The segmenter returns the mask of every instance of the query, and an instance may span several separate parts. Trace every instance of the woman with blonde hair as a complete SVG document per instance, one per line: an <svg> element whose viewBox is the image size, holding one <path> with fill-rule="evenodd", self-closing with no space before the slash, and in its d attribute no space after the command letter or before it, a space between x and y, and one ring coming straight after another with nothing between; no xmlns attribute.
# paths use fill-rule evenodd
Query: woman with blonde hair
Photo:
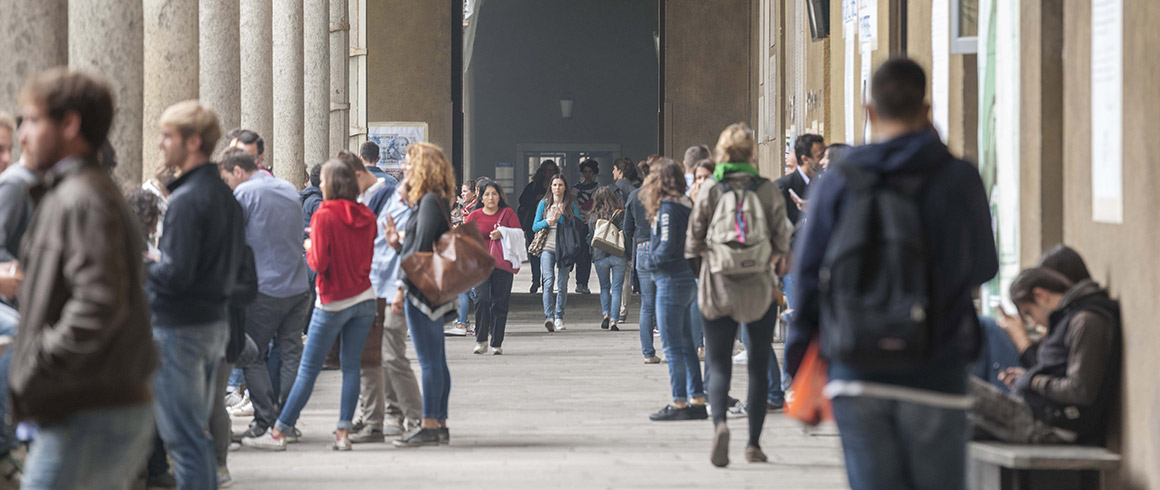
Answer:
<svg viewBox="0 0 1160 490"><path fill-rule="evenodd" d="M456 301L433 305L404 274L401 280L401 286L391 306L396 315L405 311L408 327L422 372L421 378L423 413L420 426L405 434L393 444L398 447L412 447L449 444L449 432L446 425L451 379L447 363L443 331L444 319L455 315ZM407 197L414 210L411 218L407 223L400 252L402 262L417 252L431 252L439 238L450 229L450 202L456 195L454 171L439 146L419 141L408 146L405 165L410 166L406 178Z"/></svg>
<svg viewBox="0 0 1160 490"><path fill-rule="evenodd" d="M710 461L717 467L727 466L729 433L725 422L732 371L732 346L740 324L744 324L750 339L748 396L751 403L766 400L768 396L772 335L777 315L773 302L776 275L783 275L784 263L780 258L789 250L789 232L786 223L785 203L777 186L767 179L761 178L752 163L755 146L752 133L744 123L728 126L722 133L716 146L716 165L713 170L713 181L706 181L695 198L685 252L686 257L702 258L711 246L721 247L710 241L710 229L732 227L745 236L764 227L767 236L761 238L769 241L769 260L761 262L759 271L739 274L714 274L706 263L699 271L698 302L705 320L706 358L709 365L709 395L715 432ZM740 203L754 195L761 212L744 217L764 215L764 223L714 223L714 215L720 198L731 191ZM749 432L746 459L751 462L762 462L767 460L758 443L766 413L764 409L752 408L748 410ZM740 213L726 213L721 219L742 218Z"/></svg>
<svg viewBox="0 0 1160 490"><path fill-rule="evenodd" d="M375 215L365 206L356 202L359 194L359 187L354 173L347 164L336 158L322 165L321 184L324 200L312 217L309 243L306 250L308 266L317 273L318 304L312 315L298 373L280 415L273 428L261 436L243 438L243 445L260 449L285 450L287 442L286 435L294 433L294 427L312 392L323 363L331 347L340 336L340 362L343 376L340 413L333 449L338 450L351 450L349 435L360 389L359 375L361 355L375 316L375 296L370 281L373 243L377 233Z"/></svg>

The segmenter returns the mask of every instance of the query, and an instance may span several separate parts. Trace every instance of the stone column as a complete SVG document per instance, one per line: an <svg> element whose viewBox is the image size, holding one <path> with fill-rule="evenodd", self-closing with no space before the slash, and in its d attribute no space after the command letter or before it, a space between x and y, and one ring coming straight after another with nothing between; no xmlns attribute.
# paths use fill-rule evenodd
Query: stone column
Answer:
<svg viewBox="0 0 1160 490"><path fill-rule="evenodd" d="M272 0L241 0L239 16L240 22L240 61L241 127L256 131L265 141L265 165L272 165L273 161L272 149L276 147L273 128L272 41Z"/></svg>
<svg viewBox="0 0 1160 490"><path fill-rule="evenodd" d="M350 109L349 92L349 37L350 23L347 16L348 8L348 0L330 0L330 137L329 154L334 156L339 150L348 148Z"/></svg>
<svg viewBox="0 0 1160 490"><path fill-rule="evenodd" d="M2 59L0 73L0 111L10 112L14 117L19 110L18 103L19 94L29 76L54 66L66 65L68 61L68 0L0 0L0 55Z"/></svg>
<svg viewBox="0 0 1160 490"><path fill-rule="evenodd" d="M324 162L330 154L329 148L330 84L329 16L330 12L328 0L304 0L303 32L303 52L305 60L309 60L303 67L304 89L304 128L305 132L304 151L306 166Z"/></svg>
<svg viewBox="0 0 1160 490"><path fill-rule="evenodd" d="M199 5L199 97L203 103L216 112L222 127L223 137L215 149L219 152L228 142L224 139L224 133L239 126L241 121L240 64L239 28L237 22L239 15L239 5L237 0L200 0Z"/></svg>
<svg viewBox="0 0 1160 490"><path fill-rule="evenodd" d="M198 98L199 72L198 0L144 0L144 104L142 128L143 178L152 178L161 164L158 143L158 126L160 117L166 108L178 102Z"/></svg>
<svg viewBox="0 0 1160 490"><path fill-rule="evenodd" d="M69 0L68 5L68 37L71 41L68 46L69 66L74 69L87 70L102 76L109 82L114 93L116 110L109 139L117 155L118 165L113 174L119 184L137 186L142 182L142 136L143 86L143 3L135 0Z"/></svg>
<svg viewBox="0 0 1160 490"><path fill-rule="evenodd" d="M273 149L274 164L273 169L276 176L288 180L300 188L305 178L303 128L303 0L274 0L272 21L273 47L274 138L278 143Z"/></svg>

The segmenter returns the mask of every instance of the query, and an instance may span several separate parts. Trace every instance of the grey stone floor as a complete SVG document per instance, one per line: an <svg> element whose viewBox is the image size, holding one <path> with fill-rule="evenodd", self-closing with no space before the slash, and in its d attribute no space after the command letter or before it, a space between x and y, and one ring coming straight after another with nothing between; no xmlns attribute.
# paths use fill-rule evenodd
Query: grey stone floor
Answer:
<svg viewBox="0 0 1160 490"><path fill-rule="evenodd" d="M591 282L595 294L569 296L568 331L552 334L544 332L539 296L529 295L527 273L518 276L503 356L472 355L472 338L446 338L453 384L450 403L452 445L438 448L396 449L389 444L359 444L352 452L336 453L327 448L338 415L340 373L324 371L299 422L304 440L283 453L268 453L245 449L231 452L229 464L238 489L519 488L722 488L847 489L838 440L831 427L805 434L799 424L776 413L767 418L761 442L771 461L765 464L747 464L743 457L747 426L744 419L730 419L732 464L726 469L716 469L707 462L712 428L709 421L655 423L646 416L667 404L669 391L667 366L642 364L633 308L624 332L608 332L599 329L600 311L595 273ZM732 395L743 397L745 382L744 366L735 366ZM245 421L235 420L235 430L243 430Z"/></svg>

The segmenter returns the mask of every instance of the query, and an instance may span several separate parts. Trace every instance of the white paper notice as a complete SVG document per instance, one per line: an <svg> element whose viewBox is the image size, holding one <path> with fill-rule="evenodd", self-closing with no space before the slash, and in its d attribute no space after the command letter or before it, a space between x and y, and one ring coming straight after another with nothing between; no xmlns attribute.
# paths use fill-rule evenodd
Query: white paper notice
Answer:
<svg viewBox="0 0 1160 490"><path fill-rule="evenodd" d="M864 49L873 50L877 50L877 29L878 4L877 0L859 0L858 9L859 36Z"/></svg>
<svg viewBox="0 0 1160 490"><path fill-rule="evenodd" d="M861 69L861 80L862 100L864 105L868 105L870 101L871 85L871 73L872 59L870 49L862 50ZM872 126L867 112L863 108L864 120L864 131L862 144L868 144L872 142Z"/></svg>
<svg viewBox="0 0 1160 490"><path fill-rule="evenodd" d="M854 71L856 22L852 20L845 25L845 30L844 75L845 79L844 88L845 143L853 145L855 140L855 108L854 97L856 84Z"/></svg>
<svg viewBox="0 0 1160 490"><path fill-rule="evenodd" d="M1123 65L1123 0L1092 0L1091 31L1091 103L1092 197L1093 220L1098 222L1123 223L1122 143ZM1098 148L1099 154L1098 159L1094 153Z"/></svg>
<svg viewBox="0 0 1160 490"><path fill-rule="evenodd" d="M934 0L932 4L932 25L931 29L932 51L932 72L931 76L932 88L931 96L933 119L933 124L944 142L947 140L947 130L949 122L949 62L950 44L949 27L950 21L948 0Z"/></svg>

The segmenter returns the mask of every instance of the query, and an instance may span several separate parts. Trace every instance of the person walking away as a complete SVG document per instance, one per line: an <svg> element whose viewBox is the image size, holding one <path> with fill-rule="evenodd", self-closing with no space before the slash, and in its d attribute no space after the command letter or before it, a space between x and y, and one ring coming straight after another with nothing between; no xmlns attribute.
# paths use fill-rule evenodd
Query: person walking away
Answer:
<svg viewBox="0 0 1160 490"><path fill-rule="evenodd" d="M517 216L524 227L527 247L531 245L535 234L532 228L539 204L547 193L550 178L560 172L555 162L551 160L546 160L540 164L532 180L523 188L519 198L519 208ZM532 270L532 282L529 293L535 294L539 291L541 284L541 265L539 256L529 254L529 263Z"/></svg>
<svg viewBox="0 0 1160 490"><path fill-rule="evenodd" d="M477 300L476 307L476 346L473 353L483 354L487 352L489 335L493 355L500 355L504 352L502 347L510 303L512 283L518 264L512 264L504 259L501 228L520 229L520 224L515 212L508 207L500 185L495 182L489 182L480 189L480 198L483 204L483 208L470 213L465 220L465 225L471 223L477 226L484 237L495 260L495 267L489 278L474 288Z"/></svg>
<svg viewBox="0 0 1160 490"><path fill-rule="evenodd" d="M599 173L599 164L596 160L588 159L580 163L579 167L581 181L572 188L575 196L575 201L580 210L579 218L586 223L594 205L593 197L597 189L601 187L595 178ZM576 283L576 292L580 294L590 294L589 283L593 261L593 257L588 247L582 247L582 254L578 257L575 265Z"/></svg>
<svg viewBox="0 0 1160 490"><path fill-rule="evenodd" d="M562 217L576 218L579 212L565 178L562 174L557 174L549 179L549 191L537 207L532 230L536 232L547 229L547 237L541 256L541 275L543 290L543 303L545 318L545 328L549 333L565 330L564 315L567 298L567 285L570 268L564 264L575 258L562 257L557 251L559 223Z"/></svg>
<svg viewBox="0 0 1160 490"><path fill-rule="evenodd" d="M451 211L452 223L453 228L462 225L467 215L473 212L473 208L479 200L479 195L477 191L477 180L465 180L461 188L460 198L456 202ZM458 296L458 316L453 327L445 331L446 336L466 336L468 332L468 317L474 294L473 289Z"/></svg>
<svg viewBox="0 0 1160 490"><path fill-rule="evenodd" d="M149 264L147 281L154 321L154 340L161 353L161 367L153 381L158 429L174 463L179 487L212 488L217 480L212 441L207 431L214 396L212 392L218 367L228 342L227 301L236 281L245 242L245 233L242 210L209 157L221 133L216 115L196 101L184 101L166 109L159 122L161 135L160 144L165 166L181 176L169 184L170 195L160 245L160 260Z"/></svg>
<svg viewBox="0 0 1160 490"><path fill-rule="evenodd" d="M388 173L379 167L378 163L381 159L381 151L379 145L373 141L366 141L360 145L359 158L363 167L375 177L379 179L383 179L386 186L393 188L397 187L399 183L398 179Z"/></svg>
<svg viewBox="0 0 1160 490"><path fill-rule="evenodd" d="M36 422L40 427L25 463L21 489L125 489L149 452L154 421L149 381L159 361L151 340L147 305L142 283L143 248L136 220L109 174L95 163L95 152L106 139L116 109L108 83L94 76L59 68L34 75L21 90L20 101L23 122L19 134L26 168L45 177L32 192L38 198L37 211L28 226L19 255L21 267L30 272L19 290L20 317L10 365L11 416L14 420Z"/></svg>
<svg viewBox="0 0 1160 490"><path fill-rule="evenodd" d="M405 312L408 326L422 372L422 419L420 425L392 443L397 447L412 447L448 444L451 438L447 423L451 383L442 324L445 318L453 313L456 305L454 301L439 305L430 302L406 275L402 274L400 286L392 303L392 312L397 315ZM400 254L402 261L417 252L431 252L439 238L450 229L449 201L453 198L455 191L454 171L439 147L428 143L414 143L407 147L406 164L410 166L407 177L407 200L414 204L412 215L408 220Z"/></svg>
<svg viewBox="0 0 1160 490"><path fill-rule="evenodd" d="M642 179L639 176L637 166L633 162L631 158L625 157L619 157L614 161L614 165L612 171L613 182L610 186L615 193L617 198L622 202L627 202L629 194L635 189L640 187Z"/></svg>
<svg viewBox="0 0 1160 490"><path fill-rule="evenodd" d="M957 490L965 487L968 395L968 366L977 353L979 327L971 293L996 274L998 267L987 197L978 171L969 163L952 156L932 129L925 101L926 77L921 67L907 58L894 58L884 63L874 74L868 113L881 142L854 149L811 190L809 214L796 246L794 318L788 333L786 366L794 376L809 342L817 336L821 354L829 361L829 393L840 434L850 483L854 490L890 488ZM911 243L874 241L876 236L913 236ZM867 261L876 265L872 280L859 275ZM842 250L851 250L846 261L828 261ZM869 234L862 226L872 219L876 224ZM890 209L873 203L892 202ZM852 301L835 302L837 295ZM871 188L870 180L884 183ZM889 324L890 334L879 333Z"/></svg>
<svg viewBox="0 0 1160 490"><path fill-rule="evenodd" d="M656 284L656 316L669 369L673 402L649 417L652 421L700 420L708 418L702 375L692 330L690 305L695 300L696 288L692 264L685 257L687 230L693 203L685 194L686 190L682 167L671 159L663 158L654 162L642 188L640 196L652 226L650 241L651 270Z"/></svg>
<svg viewBox="0 0 1160 490"><path fill-rule="evenodd" d="M645 208L639 198L640 189L633 189L628 195L628 200L625 205L624 227L626 250L626 255L629 261L628 267L635 270L639 280L641 301L638 324L641 349L645 364L658 364L662 361L656 354L653 332L657 325L656 320L655 299L656 287L651 270L641 267L646 264L651 268L650 245L651 229ZM625 292L629 291L626 285Z"/></svg>
<svg viewBox="0 0 1160 490"><path fill-rule="evenodd" d="M224 181L229 185L242 209L245 222L246 243L253 251L259 281L258 294L247 310L245 331L258 348L258 356L242 367L254 409L254 418L240 437L259 437L274 424L284 398L280 392L275 392L266 360L271 342L276 343L281 365L292 368L299 365L302 353L302 328L309 310L310 291L300 228L301 207L298 193L292 184L260 172L252 157L244 151L233 149L224 153L218 168ZM291 385L283 375L279 387L288 393Z"/></svg>
<svg viewBox="0 0 1160 490"><path fill-rule="evenodd" d="M728 443L730 435L726 422L732 373L732 348L739 326L743 324L748 333L752 352L748 359L748 399L765 400L768 394L770 352L777 311L773 301L776 276L784 272L783 257L789 249L789 233L785 224L785 206L775 184L761 177L752 163L755 145L750 129L743 122L728 126L722 133L715 148L717 164L714 169L713 181L707 181L701 186L692 211L684 256L701 261L697 300L705 318L706 358L709 365L709 392L714 431L710 462L719 468L728 465ZM766 410L749 410L746 461L763 463L767 459L760 447L760 436L766 414Z"/></svg>
<svg viewBox="0 0 1160 490"><path fill-rule="evenodd" d="M590 251L600 285L600 300L602 317L601 328L619 332L619 310L624 292L625 278L628 262L625 256L612 254L596 247L591 247ZM592 244L595 236L597 221L606 220L618 230L623 230L625 223L625 212L621 203L609 187L601 187L595 193L593 200L594 204L588 216L589 233L585 243Z"/></svg>
<svg viewBox="0 0 1160 490"><path fill-rule="evenodd" d="M301 412L312 393L314 385L330 347L340 338L342 381L340 413L332 449L343 451L352 449L349 434L359 395L359 364L374 315L374 295L369 278L376 224L374 216L367 207L356 202L359 194L358 181L347 163L333 159L324 164L321 179L324 201L314 215L311 225L311 238L306 253L310 267L318 272L317 290L319 298L311 322L300 366L286 402L273 428L259 437L249 436L241 440L244 446L268 450L284 450Z"/></svg>

